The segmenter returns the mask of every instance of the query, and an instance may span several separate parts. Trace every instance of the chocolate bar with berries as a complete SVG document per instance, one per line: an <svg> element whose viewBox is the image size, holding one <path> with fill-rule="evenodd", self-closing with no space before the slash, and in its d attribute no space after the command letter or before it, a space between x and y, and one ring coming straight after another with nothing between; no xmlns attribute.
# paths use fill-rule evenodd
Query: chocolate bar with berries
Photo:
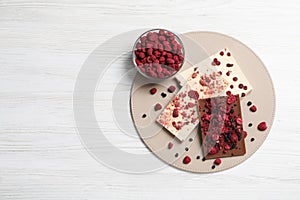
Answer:
<svg viewBox="0 0 300 200"><path fill-rule="evenodd" d="M245 143L244 139L247 133L243 130L242 111L241 113L240 99L239 95L235 95L229 94L231 95L204 99L200 99L198 102L199 104L199 108L200 124L199 129L201 133L201 139L204 157L207 159L211 159L224 157L241 156L246 153Z"/></svg>

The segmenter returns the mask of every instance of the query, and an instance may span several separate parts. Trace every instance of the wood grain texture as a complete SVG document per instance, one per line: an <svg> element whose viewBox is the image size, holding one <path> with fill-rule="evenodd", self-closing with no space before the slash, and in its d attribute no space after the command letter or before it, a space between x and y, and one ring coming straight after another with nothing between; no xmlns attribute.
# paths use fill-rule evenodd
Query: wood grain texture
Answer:
<svg viewBox="0 0 300 200"><path fill-rule="evenodd" d="M298 76L300 70L296 61L300 54L299 15L300 5L297 0L249 1L227 0L189 0L144 1L138 0L127 1L79 0L0 0L0 178L0 200L67 199L196 199L202 198L213 199L225 197L232 199L300 199L300 151L299 94L300 82ZM107 168L96 161L89 155L81 144L77 134L73 116L72 98L75 81L82 64L93 49L106 40L122 32L145 27L162 27L181 32L200 30L217 31L234 37L243 42L255 51L265 63L273 79L277 96L277 107L275 123L269 136L264 144L253 157L237 167L220 173L212 174L191 174L168 167L155 173L139 175L124 174ZM108 119L105 126L108 137L114 144L129 152L143 153L148 151L137 137L128 137L118 132L113 124ZM104 98L103 105L110 105L110 98ZM109 114L110 110L103 106L101 112ZM107 89L114 84L108 81Z"/></svg>

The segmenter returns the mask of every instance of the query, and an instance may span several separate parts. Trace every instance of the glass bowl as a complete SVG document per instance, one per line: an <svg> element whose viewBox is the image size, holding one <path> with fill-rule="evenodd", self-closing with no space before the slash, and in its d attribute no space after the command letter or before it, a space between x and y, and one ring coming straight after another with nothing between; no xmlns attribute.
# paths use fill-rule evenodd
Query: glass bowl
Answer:
<svg viewBox="0 0 300 200"><path fill-rule="evenodd" d="M133 62L137 70L145 77L157 81L166 79L171 77L175 75L181 68L183 66L185 53L183 43L178 35L170 31L163 29L153 29L148 31L147 31L140 36L135 43L132 52Z"/></svg>

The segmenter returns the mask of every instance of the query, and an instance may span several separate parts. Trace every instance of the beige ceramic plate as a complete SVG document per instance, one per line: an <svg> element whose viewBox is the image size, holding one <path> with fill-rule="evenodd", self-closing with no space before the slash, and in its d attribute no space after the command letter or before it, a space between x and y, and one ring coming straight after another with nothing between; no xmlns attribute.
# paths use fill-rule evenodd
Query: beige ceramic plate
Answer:
<svg viewBox="0 0 300 200"><path fill-rule="evenodd" d="M131 94L131 100L130 104L132 117L137 131L147 147L156 155L168 164L175 167L186 171L203 173L206 172L215 172L227 169L236 166L251 156L262 144L266 138L271 128L274 119L275 107L275 96L272 82L268 72L262 62L255 53L242 43L228 36L222 34L211 32L191 32L183 35L192 39L204 48L209 56L226 47L230 49L241 68L253 87L253 91L241 100L244 130L248 131L248 135L245 140L247 153L243 156L222 158L222 164L214 167L213 160L202 161L203 157L200 142L199 135L196 128L191 134L186 141L180 142L158 124L155 121L160 111L154 111L154 106L157 102L164 106L174 97L174 93L168 93L167 88L171 85L177 85L176 81L173 79L158 83L152 83L138 74L133 83ZM268 129L262 132L257 130L257 124L262 121L266 121L268 125ZM248 100L252 102L259 108L255 113L250 112L247 104ZM183 164L183 158L187 155L193 160L188 164ZM154 95L150 95L149 91L152 87L156 87L159 91ZM173 149L168 149L168 142L174 143ZM168 94L164 99L161 95L161 93ZM190 67L191 65L185 64L184 68ZM249 123L253 123L252 127L248 127ZM180 87L177 87L176 93Z"/></svg>

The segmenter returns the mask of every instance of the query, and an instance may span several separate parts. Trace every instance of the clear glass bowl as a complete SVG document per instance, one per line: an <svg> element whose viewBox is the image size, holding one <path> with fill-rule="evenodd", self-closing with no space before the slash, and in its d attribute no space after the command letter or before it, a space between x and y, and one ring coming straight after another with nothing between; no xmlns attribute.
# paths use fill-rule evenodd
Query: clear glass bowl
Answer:
<svg viewBox="0 0 300 200"><path fill-rule="evenodd" d="M163 29L152 29L142 34L137 40L134 45L132 53L133 62L137 70L145 77L157 81L166 79L171 77L175 75L181 68L184 62L184 57L185 53L183 43L179 36L170 31Z"/></svg>

